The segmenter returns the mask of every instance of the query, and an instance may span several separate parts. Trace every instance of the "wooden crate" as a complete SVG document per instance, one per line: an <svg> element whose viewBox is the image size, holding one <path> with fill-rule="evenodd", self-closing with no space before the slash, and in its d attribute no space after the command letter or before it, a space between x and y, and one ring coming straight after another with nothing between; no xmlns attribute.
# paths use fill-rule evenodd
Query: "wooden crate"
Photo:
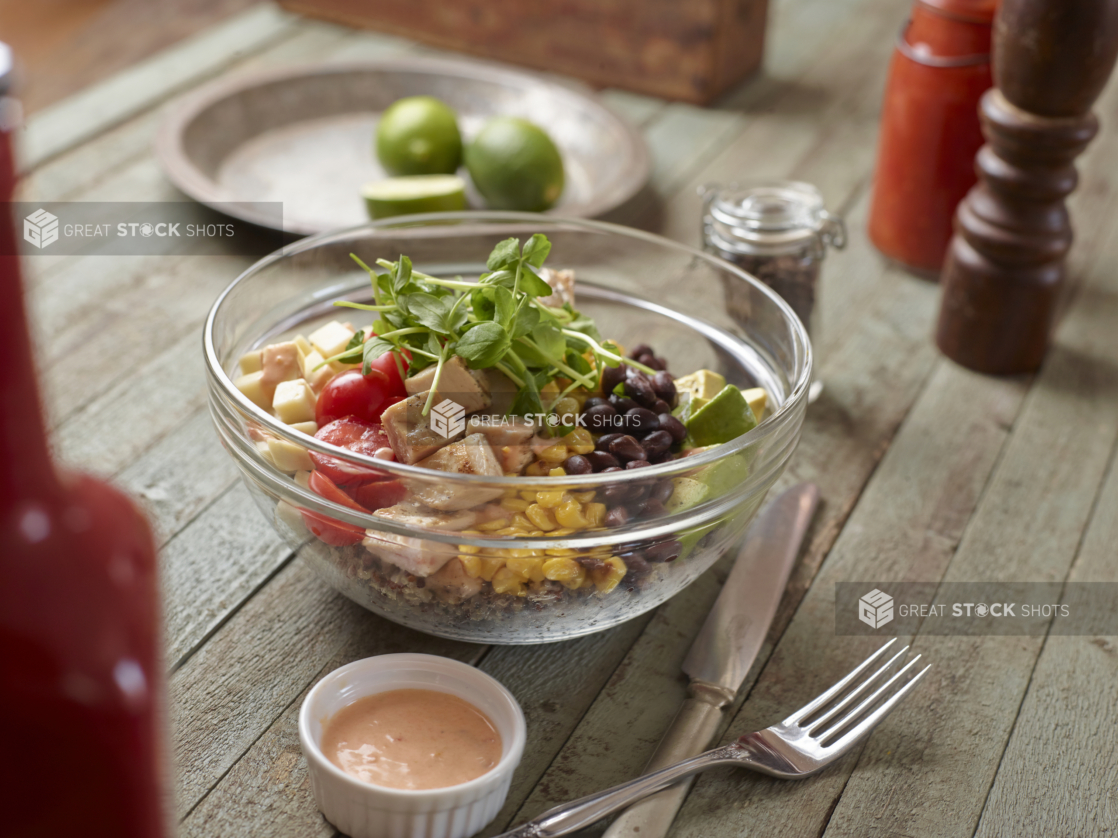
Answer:
<svg viewBox="0 0 1118 838"><path fill-rule="evenodd" d="M768 0L277 0L288 10L353 26L384 31L443 48L578 77L600 87L615 87L704 105L757 68L762 58Z"/></svg>

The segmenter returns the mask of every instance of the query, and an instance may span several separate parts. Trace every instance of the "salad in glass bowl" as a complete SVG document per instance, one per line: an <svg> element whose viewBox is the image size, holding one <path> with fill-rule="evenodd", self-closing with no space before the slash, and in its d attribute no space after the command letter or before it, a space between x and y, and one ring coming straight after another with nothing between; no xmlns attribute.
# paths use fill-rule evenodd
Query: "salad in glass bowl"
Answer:
<svg viewBox="0 0 1118 838"><path fill-rule="evenodd" d="M810 351L802 326L783 302L731 266L678 245L624 228L503 213L397 221L307 240L253 267L220 297L207 324L206 346L217 429L276 528L332 585L367 607L403 624L453 638L511 643L558 639L600 630L651 608L693 580L738 538L796 446L810 371ZM734 300L733 315L708 308L703 319L657 300L657 283L635 295L616 275L627 266L639 276L650 270L675 276L691 305L716 292Z"/></svg>

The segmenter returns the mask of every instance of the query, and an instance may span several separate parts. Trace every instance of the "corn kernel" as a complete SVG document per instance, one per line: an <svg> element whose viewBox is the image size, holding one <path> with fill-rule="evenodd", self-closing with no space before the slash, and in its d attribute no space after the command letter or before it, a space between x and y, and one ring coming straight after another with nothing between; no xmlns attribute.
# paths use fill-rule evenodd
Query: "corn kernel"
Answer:
<svg viewBox="0 0 1118 838"><path fill-rule="evenodd" d="M503 536L517 536L522 535L523 531L516 527L512 526L508 526L496 531L492 534Z"/></svg>
<svg viewBox="0 0 1118 838"><path fill-rule="evenodd" d="M525 512L530 504L528 501L518 497L510 498L506 498L499 503L503 508L511 511L520 512Z"/></svg>
<svg viewBox="0 0 1118 838"><path fill-rule="evenodd" d="M599 527L603 525L607 510L606 505L602 503L587 503L583 510L583 512L588 522L588 527Z"/></svg>
<svg viewBox="0 0 1118 838"><path fill-rule="evenodd" d="M541 461L552 464L556 464L564 462L568 458L569 453L565 445L557 443L546 448L539 452L538 457Z"/></svg>
<svg viewBox="0 0 1118 838"><path fill-rule="evenodd" d="M578 502L572 499L556 508L555 513L555 518L561 526L577 529L589 526L589 522L582 513L582 510Z"/></svg>
<svg viewBox="0 0 1118 838"><path fill-rule="evenodd" d="M566 470L562 467L557 467L549 469L548 476L556 477L557 476L566 476Z"/></svg>
<svg viewBox="0 0 1118 838"><path fill-rule="evenodd" d="M505 566L523 581L539 582L545 579L543 568L545 560L541 557L510 558Z"/></svg>
<svg viewBox="0 0 1118 838"><path fill-rule="evenodd" d="M467 575L473 578L477 578L480 576L482 567L482 560L479 556L472 554L463 554L458 557Z"/></svg>
<svg viewBox="0 0 1118 838"><path fill-rule="evenodd" d="M542 507L538 504L531 504L526 511L526 516L535 527L546 532L555 529L557 525L548 510Z"/></svg>
<svg viewBox="0 0 1118 838"><path fill-rule="evenodd" d="M462 553L467 554L476 554L480 552L480 548L474 545L469 545L461 544L457 545L457 549Z"/></svg>
<svg viewBox="0 0 1118 838"><path fill-rule="evenodd" d="M563 437L562 441L569 448L578 454L585 454L594 450L595 446L593 439L588 429L580 427L573 430Z"/></svg>
<svg viewBox="0 0 1118 838"><path fill-rule="evenodd" d="M536 501L539 506L546 508L555 508L571 500L570 494L562 490L554 490L552 491L541 491L537 493Z"/></svg>
<svg viewBox="0 0 1118 838"><path fill-rule="evenodd" d="M510 526L522 531L528 531L535 528L533 523L521 512L517 512L512 516L512 520Z"/></svg>
<svg viewBox="0 0 1118 838"><path fill-rule="evenodd" d="M523 583L514 573L507 568L502 568L494 574L492 581L493 590L498 593L505 594L510 594L519 596L525 594Z"/></svg>
<svg viewBox="0 0 1118 838"><path fill-rule="evenodd" d="M546 476L550 466L541 460L538 460L531 463L526 467L525 472L526 476L534 476L539 477Z"/></svg>
<svg viewBox="0 0 1118 838"><path fill-rule="evenodd" d="M572 493L573 498L581 503L587 503L594 500L596 492L593 490L583 492L576 492Z"/></svg>
<svg viewBox="0 0 1118 838"><path fill-rule="evenodd" d="M504 551L509 558L529 558L538 556L538 552L539 551L527 548L509 548Z"/></svg>
<svg viewBox="0 0 1118 838"><path fill-rule="evenodd" d="M520 497L530 502L530 503L535 502L537 494L535 490L523 490L519 492Z"/></svg>
<svg viewBox="0 0 1118 838"><path fill-rule="evenodd" d="M480 558L480 568L479 577L486 581L491 581L495 575L505 564L506 560L502 558Z"/></svg>
<svg viewBox="0 0 1118 838"><path fill-rule="evenodd" d="M571 558L579 555L578 551L572 548L549 548L543 551L547 556L556 557L566 557Z"/></svg>
<svg viewBox="0 0 1118 838"><path fill-rule="evenodd" d="M593 573L594 583L598 591L602 593L608 593L614 589L626 575L627 569L623 561L617 557L611 557L606 560L607 567L596 569Z"/></svg>
<svg viewBox="0 0 1118 838"><path fill-rule="evenodd" d="M573 534L576 531L570 528L562 527L551 532L549 536L555 537L559 537Z"/></svg>
<svg viewBox="0 0 1118 838"><path fill-rule="evenodd" d="M586 571L580 564L570 557L557 557L544 562L543 571L545 578L559 582L569 589L575 589L579 587L586 577Z"/></svg>
<svg viewBox="0 0 1118 838"><path fill-rule="evenodd" d="M500 518L494 519L481 524L477 524L477 529L487 533L491 533L506 527L509 525L509 520L506 516Z"/></svg>

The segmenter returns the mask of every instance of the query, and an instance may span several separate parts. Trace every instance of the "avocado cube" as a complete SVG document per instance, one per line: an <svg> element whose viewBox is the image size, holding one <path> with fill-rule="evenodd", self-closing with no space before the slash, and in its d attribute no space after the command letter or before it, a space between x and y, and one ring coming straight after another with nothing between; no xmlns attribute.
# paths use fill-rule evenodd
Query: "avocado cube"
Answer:
<svg viewBox="0 0 1118 838"><path fill-rule="evenodd" d="M726 387L726 378L720 374L706 369L702 369L688 375L683 376L675 380L676 392L688 392L691 397L708 401L712 399Z"/></svg>
<svg viewBox="0 0 1118 838"><path fill-rule="evenodd" d="M741 390L733 386L726 386L707 403L693 412L686 425L689 435L697 447L721 444L732 440L756 427L757 420Z"/></svg>

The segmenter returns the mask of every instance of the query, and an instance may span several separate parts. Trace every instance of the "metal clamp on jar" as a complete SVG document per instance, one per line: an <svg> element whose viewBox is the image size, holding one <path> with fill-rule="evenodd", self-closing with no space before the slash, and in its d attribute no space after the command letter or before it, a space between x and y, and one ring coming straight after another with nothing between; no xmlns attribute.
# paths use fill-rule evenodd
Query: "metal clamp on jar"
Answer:
<svg viewBox="0 0 1118 838"><path fill-rule="evenodd" d="M814 338L817 334L816 321L819 270L829 246L841 249L846 245L846 231L842 219L824 210L822 196L813 185L795 181L770 181L748 186L711 184L699 188L703 200L702 231L704 249L734 264L759 279L786 300ZM733 285L726 283L726 306L732 317L744 322L749 313L741 308L748 303Z"/></svg>

